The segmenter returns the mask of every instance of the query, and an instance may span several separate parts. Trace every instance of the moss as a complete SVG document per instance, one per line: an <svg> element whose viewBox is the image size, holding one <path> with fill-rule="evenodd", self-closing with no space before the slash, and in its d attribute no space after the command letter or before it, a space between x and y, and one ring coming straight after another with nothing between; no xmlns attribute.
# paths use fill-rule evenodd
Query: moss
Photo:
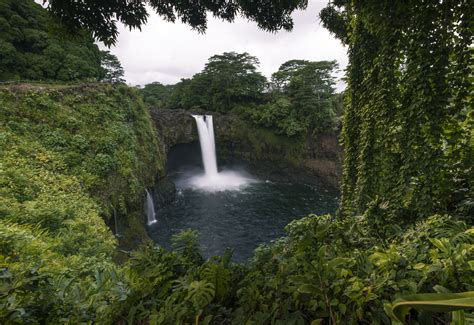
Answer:
<svg viewBox="0 0 474 325"><path fill-rule="evenodd" d="M304 145L304 140L299 137L288 137L276 134L271 130L256 126L247 122L237 116L233 116L231 122L227 121L224 128L218 134L220 141L225 144L232 143L236 144L232 149L224 145L221 149L222 156L230 155L232 151L237 151L239 154L246 153L247 157L241 157L250 160L275 161L285 161L293 165L298 165L303 158L305 148Z"/></svg>
<svg viewBox="0 0 474 325"><path fill-rule="evenodd" d="M156 176L163 173L164 155L158 143L148 113L136 91L126 86L90 84L52 87L24 85L0 88L0 141L1 145L0 192L0 217L5 226L20 228L24 233L43 232L42 237L49 237L55 244L49 246L50 251L63 256L93 257L103 256L110 261L116 244L113 234L106 225L115 209L123 227L121 231L125 234L123 246L131 247L146 236L143 220L142 205L144 188L153 184Z"/></svg>

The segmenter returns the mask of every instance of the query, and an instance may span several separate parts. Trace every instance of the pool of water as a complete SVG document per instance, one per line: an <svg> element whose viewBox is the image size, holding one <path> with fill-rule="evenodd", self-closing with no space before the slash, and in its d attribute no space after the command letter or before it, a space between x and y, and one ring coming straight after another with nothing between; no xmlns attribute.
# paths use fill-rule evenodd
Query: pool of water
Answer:
<svg viewBox="0 0 474 325"><path fill-rule="evenodd" d="M148 231L151 238L158 244L166 248L170 248L172 235L189 228L197 230L200 234L199 241L202 253L206 257L222 254L227 247L234 250L233 260L237 262L244 262L253 254L253 250L261 243L267 243L286 234L284 228L291 221L312 213L317 214L334 213L337 207L337 196L334 192L322 186L260 179L254 179L242 186L228 190L209 191L190 186L187 181L192 173L200 173L200 171L191 172L176 172L170 175L171 180L175 182L177 191L176 199L172 203L156 210L157 223L150 225Z"/></svg>

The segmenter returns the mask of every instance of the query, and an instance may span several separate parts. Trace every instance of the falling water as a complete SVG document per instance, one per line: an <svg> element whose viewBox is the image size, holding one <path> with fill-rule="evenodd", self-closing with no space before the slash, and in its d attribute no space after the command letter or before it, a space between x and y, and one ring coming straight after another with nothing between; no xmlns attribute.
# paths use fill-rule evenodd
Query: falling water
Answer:
<svg viewBox="0 0 474 325"><path fill-rule="evenodd" d="M147 189L146 190L146 196L145 209L147 217L148 225L151 225L157 222L156 217L155 209L153 199L151 195Z"/></svg>
<svg viewBox="0 0 474 325"><path fill-rule="evenodd" d="M179 185L185 188L190 187L199 189L211 192L233 190L240 190L243 186L256 181L248 175L241 172L231 171L224 171L218 172L216 156L216 146L215 141L212 115L192 115L196 121L200 143L202 159L204 167L204 175L186 175L185 179L178 182Z"/></svg>
<svg viewBox="0 0 474 325"><path fill-rule="evenodd" d="M214 133L213 120L212 115L206 115L206 116L205 120L209 135L209 137L211 145L212 152L214 153L214 161L216 161L216 155L215 138ZM216 164L217 166L217 161Z"/></svg>
<svg viewBox="0 0 474 325"><path fill-rule="evenodd" d="M116 210L117 209L113 208L113 213L115 229L115 236L117 237L121 237L120 233L119 235L118 221L117 217Z"/></svg>
<svg viewBox="0 0 474 325"><path fill-rule="evenodd" d="M218 172L217 167L215 145L213 125L212 116L207 114L205 117L201 115L192 115L196 121L199 137L201 147L202 157L204 167L206 176L211 177L217 175Z"/></svg>

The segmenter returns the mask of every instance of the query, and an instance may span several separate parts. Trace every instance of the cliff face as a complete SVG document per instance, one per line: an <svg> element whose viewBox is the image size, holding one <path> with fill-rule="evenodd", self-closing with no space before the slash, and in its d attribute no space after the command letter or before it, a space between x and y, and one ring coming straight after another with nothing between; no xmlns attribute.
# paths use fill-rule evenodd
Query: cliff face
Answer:
<svg viewBox="0 0 474 325"><path fill-rule="evenodd" d="M154 184L157 176L163 174L165 157L154 131L148 112L135 90L123 85L88 84L80 85L36 85L22 84L0 87L0 139L2 171L0 175L0 184L9 191L0 191L0 215L12 225L30 233L29 224L54 235L51 240L59 242L59 253L64 255L73 254L92 256L103 254L110 256L115 252L116 241L110 229L118 233L120 248L129 249L137 246L146 236L143 211L144 189Z"/></svg>
<svg viewBox="0 0 474 325"><path fill-rule="evenodd" d="M299 139L290 139L286 137L277 135L268 130L256 127L243 120L239 116L232 114L220 114L213 112L217 149L220 160L246 161L251 164L263 165L267 174L276 177L280 176L285 177L290 174L307 182L323 182L337 189L341 173L342 150L338 142L338 136L335 132L312 135L303 140ZM166 152L175 145L197 141L198 137L194 119L189 111L181 110L151 109L151 116L157 130L157 135Z"/></svg>

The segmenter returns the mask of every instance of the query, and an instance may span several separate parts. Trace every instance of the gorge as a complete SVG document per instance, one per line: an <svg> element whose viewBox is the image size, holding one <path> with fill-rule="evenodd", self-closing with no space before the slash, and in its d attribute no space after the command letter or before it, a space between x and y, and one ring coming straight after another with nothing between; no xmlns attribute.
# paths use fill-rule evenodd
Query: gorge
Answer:
<svg viewBox="0 0 474 325"><path fill-rule="evenodd" d="M276 179L262 172L261 169L266 169L267 164L254 163L252 169L259 177L252 176L246 169L250 167L241 160L237 161L227 158L222 165L217 163L216 146L214 135L213 115L192 115L197 127L193 130L198 134L199 144L194 142L173 146L168 153L167 181L173 182L176 187L176 195L174 199L157 205L158 223L148 224L148 234L160 246L171 249L171 237L187 229L199 231L199 244L205 257L221 255L228 249L233 250L233 259L238 262L245 262L259 245L269 242L285 234L284 228L290 222L311 213L323 214L334 213L337 206L337 192L328 185L315 182L311 183L291 178L285 171L280 171L280 177ZM155 188L154 193L158 196L163 195L163 190ZM183 127L179 122L174 124Z"/></svg>

